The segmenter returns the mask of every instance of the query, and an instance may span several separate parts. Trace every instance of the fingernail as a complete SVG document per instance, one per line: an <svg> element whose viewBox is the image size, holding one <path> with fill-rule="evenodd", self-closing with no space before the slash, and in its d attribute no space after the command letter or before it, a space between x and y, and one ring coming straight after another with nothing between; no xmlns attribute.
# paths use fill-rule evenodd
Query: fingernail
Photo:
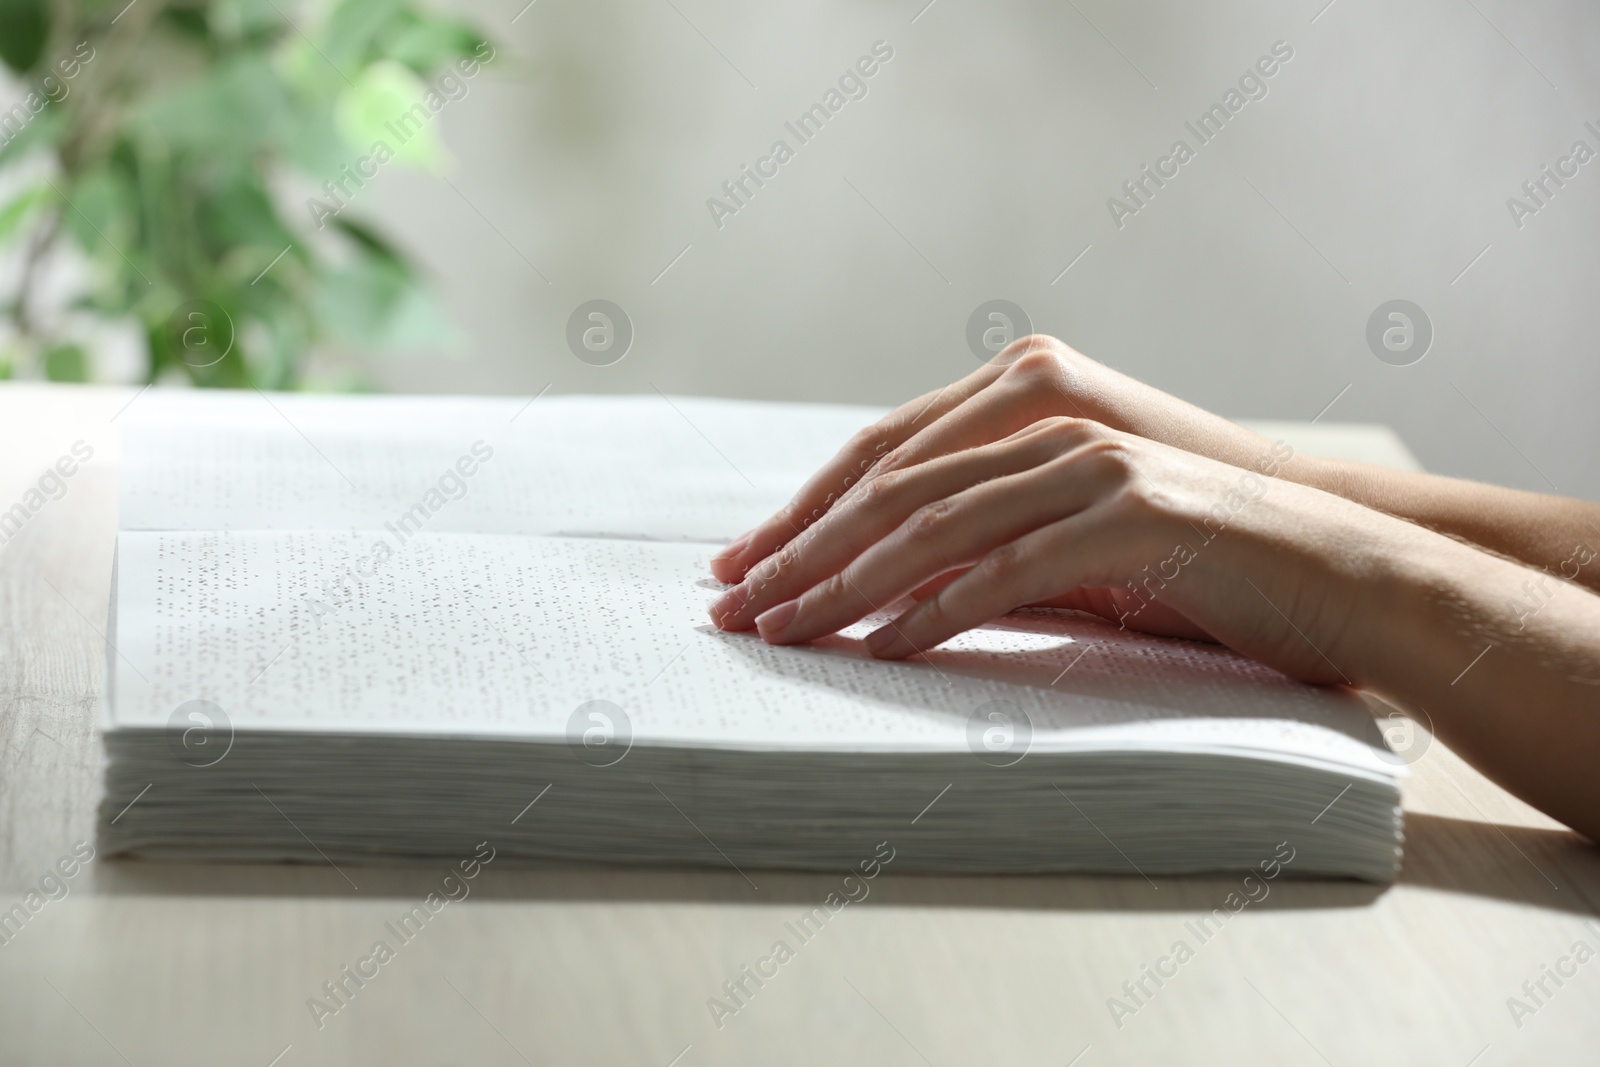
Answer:
<svg viewBox="0 0 1600 1067"><path fill-rule="evenodd" d="M864 642L869 652L876 657L882 657L893 651L898 651L903 639L898 630L892 625L886 625L868 635Z"/></svg>
<svg viewBox="0 0 1600 1067"><path fill-rule="evenodd" d="M722 560L734 558L740 554L747 546L751 539L753 530L735 539L713 555L713 559Z"/></svg>
<svg viewBox="0 0 1600 1067"><path fill-rule="evenodd" d="M775 637L780 637L797 616L800 602L796 599L778 605L761 614L756 620L756 626L762 637L769 640Z"/></svg>

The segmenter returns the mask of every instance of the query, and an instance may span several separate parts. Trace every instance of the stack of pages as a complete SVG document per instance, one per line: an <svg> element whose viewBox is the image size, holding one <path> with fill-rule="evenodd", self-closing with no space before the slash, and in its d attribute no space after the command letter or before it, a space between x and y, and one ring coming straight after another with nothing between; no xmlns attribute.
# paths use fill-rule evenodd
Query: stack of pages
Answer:
<svg viewBox="0 0 1600 1067"><path fill-rule="evenodd" d="M1156 874L1253 868L1293 851L1290 873L1392 880L1400 857L1399 762L1384 747L1361 700L1344 690L1304 686L1216 646L1137 635L1075 612L1021 611L912 662L874 662L858 645L870 622L808 647L780 648L708 625L710 554L781 504L852 432L878 415L872 409L667 398L426 399L148 393L127 410L104 726L109 762L99 828L105 852L159 858L344 862L464 856L486 838L503 858L724 866L850 869L889 843L897 870Z"/></svg>

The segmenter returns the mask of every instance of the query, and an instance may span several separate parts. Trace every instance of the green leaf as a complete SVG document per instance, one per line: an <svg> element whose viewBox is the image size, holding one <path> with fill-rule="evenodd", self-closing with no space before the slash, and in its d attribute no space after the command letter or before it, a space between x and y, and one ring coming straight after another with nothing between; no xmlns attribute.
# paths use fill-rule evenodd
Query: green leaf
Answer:
<svg viewBox="0 0 1600 1067"><path fill-rule="evenodd" d="M397 19L403 16L407 0L343 0L331 15L324 36L323 50L331 61L349 73L351 67L360 67L367 59L374 40Z"/></svg>
<svg viewBox="0 0 1600 1067"><path fill-rule="evenodd" d="M34 209L51 196L52 192L48 186L40 184L25 190L4 207L0 209L0 246L4 245L25 223Z"/></svg>
<svg viewBox="0 0 1600 1067"><path fill-rule="evenodd" d="M291 130L286 138L285 152L291 162L320 183L338 172L339 168L351 161L349 148L339 131L334 116L335 99L296 102L291 120Z"/></svg>
<svg viewBox="0 0 1600 1067"><path fill-rule="evenodd" d="M430 292L419 284L411 284L404 289L399 300L392 308L387 328L375 341L379 346L393 350L419 350L429 348L445 348L460 342L450 322Z"/></svg>
<svg viewBox="0 0 1600 1067"><path fill-rule="evenodd" d="M281 222L257 173L241 167L233 170L215 183L198 205L197 215L201 240L213 256L219 258L231 250L254 245L271 249L268 259L294 241L294 237Z"/></svg>
<svg viewBox="0 0 1600 1067"><path fill-rule="evenodd" d="M291 307L285 307L280 313L263 317L267 327L267 350L256 375L266 388L284 389L292 387L296 380L296 366L303 361L310 344L310 323L303 307L297 303Z"/></svg>
<svg viewBox="0 0 1600 1067"><path fill-rule="evenodd" d="M163 305L146 323L148 343L154 367L179 369L197 385L219 387L233 387L250 384L242 352L245 321L241 309L231 301L231 292L212 291L172 307Z"/></svg>
<svg viewBox="0 0 1600 1067"><path fill-rule="evenodd" d="M318 290L318 312L332 336L336 339L370 345L386 332L388 322L410 281L403 270L381 261L363 257L349 266L329 273L322 278Z"/></svg>
<svg viewBox="0 0 1600 1067"><path fill-rule="evenodd" d="M334 218L333 225L349 237L373 256L390 261L408 270L403 256L396 247L375 230L365 224L346 218L341 215Z"/></svg>
<svg viewBox="0 0 1600 1067"><path fill-rule="evenodd" d="M197 41L210 43L210 28L206 13L202 10L195 8L169 6L163 9L159 17L161 23L172 28L182 35Z"/></svg>
<svg viewBox="0 0 1600 1067"><path fill-rule="evenodd" d="M129 247L138 222L137 193L131 182L117 169L102 167L88 172L72 187L62 192L67 203L63 208L63 218L66 226L84 250L120 269L126 267L118 250Z"/></svg>
<svg viewBox="0 0 1600 1067"><path fill-rule="evenodd" d="M444 343L450 338L448 324L424 290L420 288L408 272L391 261L363 256L348 267L324 276L318 292L318 311L333 338L366 347L415 348Z"/></svg>
<svg viewBox="0 0 1600 1067"><path fill-rule="evenodd" d="M62 382L83 382L88 380L88 362L86 353L81 346L74 344L62 344L50 348L44 355L44 369L46 378L51 381Z"/></svg>
<svg viewBox="0 0 1600 1067"><path fill-rule="evenodd" d="M436 171L443 167L445 155L435 121L436 116L425 100L431 89L410 68L391 60L383 60L369 65L353 87L341 94L336 113L340 131L353 149L364 150L381 141L393 151L396 159L422 168Z"/></svg>
<svg viewBox="0 0 1600 1067"><path fill-rule="evenodd" d="M45 107L17 131L14 117L17 107L29 113L28 101L45 99L41 94L32 92L17 102L11 112L0 112L0 121L10 121L0 127L0 166L25 156L34 149L54 144L66 129L65 115L53 107Z"/></svg>
<svg viewBox="0 0 1600 1067"><path fill-rule="evenodd" d="M286 91L266 56L246 53L221 61L210 74L148 101L135 119L140 139L152 149L194 153L213 158L221 154L241 159L280 142L289 131L290 105Z"/></svg>
<svg viewBox="0 0 1600 1067"><path fill-rule="evenodd" d="M275 35L286 29L284 16L273 0L212 0L207 9L207 17L212 33L221 40L234 41L266 35Z"/></svg>
<svg viewBox="0 0 1600 1067"><path fill-rule="evenodd" d="M38 63L49 35L50 11L48 0L0 0L0 58L13 72L26 75Z"/></svg>
<svg viewBox="0 0 1600 1067"><path fill-rule="evenodd" d="M383 42L383 51L390 57L425 75L430 74L458 58L473 55L478 48L485 43L481 35L470 25L459 21L425 16L417 18L388 35Z"/></svg>

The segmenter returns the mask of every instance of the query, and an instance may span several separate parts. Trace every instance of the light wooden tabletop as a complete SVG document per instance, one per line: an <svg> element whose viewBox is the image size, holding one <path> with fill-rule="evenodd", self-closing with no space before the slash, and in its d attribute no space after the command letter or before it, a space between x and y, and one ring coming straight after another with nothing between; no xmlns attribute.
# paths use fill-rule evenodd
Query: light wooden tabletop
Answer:
<svg viewBox="0 0 1600 1067"><path fill-rule="evenodd" d="M733 870L484 869L467 900L446 905L407 943L387 928L438 885L443 869L310 867L187 866L75 859L91 846L103 756L96 719L116 508L117 416L134 389L0 386L0 513L78 441L95 451L0 551L0 1062L8 1065L597 1064L1074 1064L1223 1063L1470 1065L1597 1062L1600 1033L1600 854L1482 778L1442 746L1418 735L1405 797L1407 849L1398 885L1272 881L1269 892L1202 941L1191 923L1223 902L1238 878L932 877L886 872L807 942L785 926L826 898L838 876L753 871L757 889ZM1272 424L1298 450L1414 466L1400 440L1380 427ZM340 1003L324 993L382 939L395 951ZM743 976L783 940L793 952L761 985ZM746 992L731 1000L723 984L743 980ZM312 997L339 1010L313 1013Z"/></svg>

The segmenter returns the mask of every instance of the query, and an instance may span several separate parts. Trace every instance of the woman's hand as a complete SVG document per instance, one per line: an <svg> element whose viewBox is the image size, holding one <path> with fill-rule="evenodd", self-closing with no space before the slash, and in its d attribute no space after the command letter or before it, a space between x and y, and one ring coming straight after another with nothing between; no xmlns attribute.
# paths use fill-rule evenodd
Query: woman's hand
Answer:
<svg viewBox="0 0 1600 1067"><path fill-rule="evenodd" d="M1142 629L1194 637L1210 636L1300 679L1326 683L1351 680L1335 663L1351 660L1341 638L1346 623L1381 586L1378 536L1369 527L1395 521L1333 497L1081 420L1052 416L999 440L876 473L711 606L712 617L725 629L758 628L767 641L800 643L838 630L915 591L938 588L866 641L873 654L893 659L919 652L1020 606L1042 603L1079 607ZM1301 546L1308 528L1319 533L1316 552Z"/></svg>
<svg viewBox="0 0 1600 1067"><path fill-rule="evenodd" d="M876 476L967 448L996 442L1044 418L1061 416L1086 419L1230 465L1310 486L1490 549L1600 590L1600 565L1592 565L1600 548L1600 504L1437 476L1300 455L1253 432L1121 374L1046 336L1022 337L965 379L908 403L859 433L782 510L725 548L711 563L718 579L735 583Z"/></svg>
<svg viewBox="0 0 1600 1067"><path fill-rule="evenodd" d="M966 378L909 402L854 436L833 460L812 477L787 506L723 550L712 560L712 572L721 580L735 583L875 475L912 466L937 456L999 441L1042 419L1059 416L1087 419L1228 463L1258 470L1264 461L1273 464L1272 473L1288 476L1285 465L1298 460L1261 436L1118 373L1078 353L1054 338L1036 335L1020 339Z"/></svg>

